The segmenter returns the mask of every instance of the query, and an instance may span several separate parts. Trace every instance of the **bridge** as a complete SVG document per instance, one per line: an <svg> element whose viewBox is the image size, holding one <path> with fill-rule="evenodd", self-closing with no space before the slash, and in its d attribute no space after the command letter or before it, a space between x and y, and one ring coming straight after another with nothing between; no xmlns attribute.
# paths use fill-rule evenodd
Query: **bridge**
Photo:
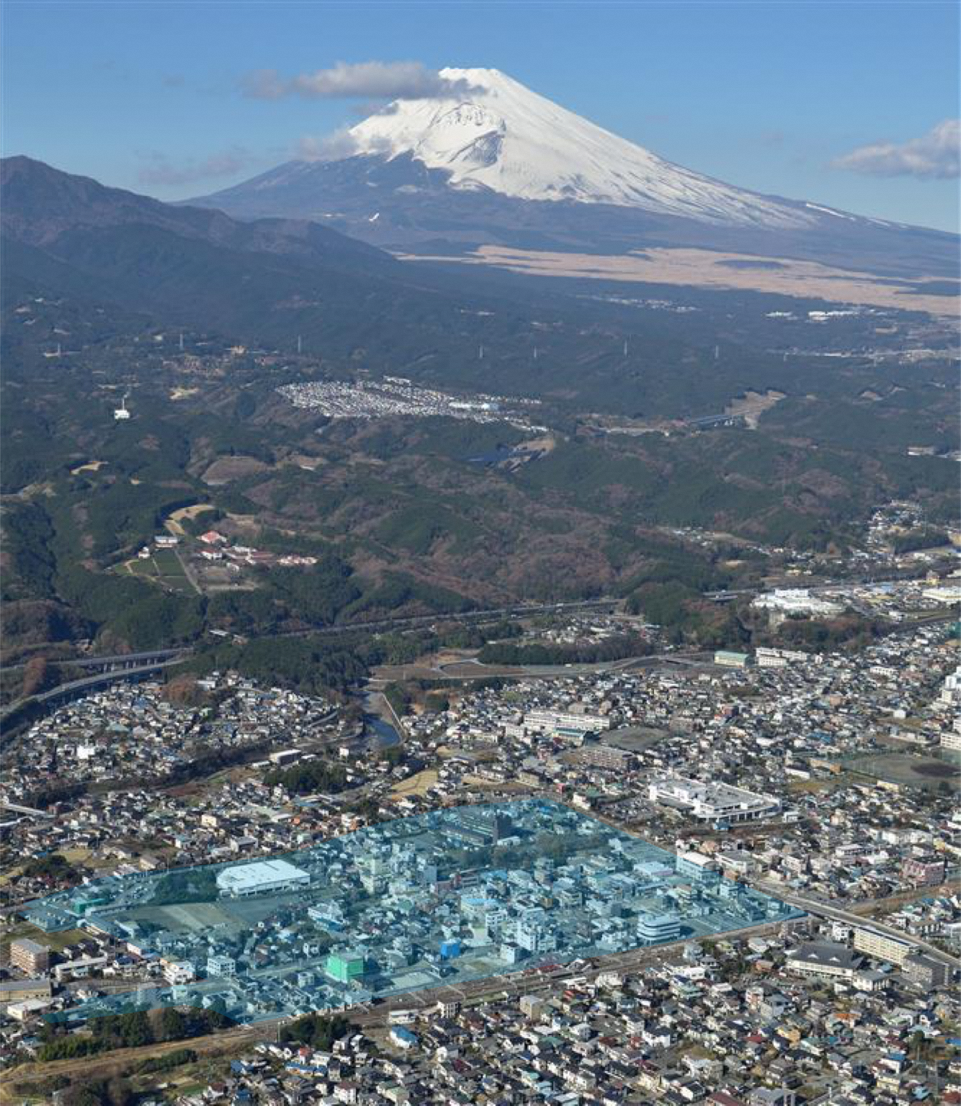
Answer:
<svg viewBox="0 0 961 1106"><path fill-rule="evenodd" d="M361 632L382 632L386 630L425 627L445 622L476 622L512 616L525 616L547 613L575 613L579 611L604 611L613 609L618 601L612 597L593 600L585 600L543 604L524 604L494 608L473 609L373 621L357 621L313 627L270 636L288 637L297 636L338 636Z"/></svg>
<svg viewBox="0 0 961 1106"><path fill-rule="evenodd" d="M745 426L745 417L741 414L722 412L686 419L685 425L694 429L700 430L723 427Z"/></svg>
<svg viewBox="0 0 961 1106"><path fill-rule="evenodd" d="M187 655L191 650L182 648L178 649L160 649L144 652L104 656L81 657L59 663L64 667L78 668L89 671L109 672L141 668L148 665L157 665L171 662Z"/></svg>
<svg viewBox="0 0 961 1106"><path fill-rule="evenodd" d="M179 662L190 651L160 651L171 654L154 660L155 654L147 654L147 660L114 667L106 667L95 674L61 684L48 690L17 701L0 710L0 724L21 713L30 718L35 709L59 704L119 681L140 679Z"/></svg>
<svg viewBox="0 0 961 1106"><path fill-rule="evenodd" d="M924 939L868 915L861 915L820 899L798 894L778 883L760 880L756 884L765 893L776 897L815 917L842 922L856 928L875 930L882 935L896 939L941 962L954 971L961 969L961 958L934 945Z"/></svg>

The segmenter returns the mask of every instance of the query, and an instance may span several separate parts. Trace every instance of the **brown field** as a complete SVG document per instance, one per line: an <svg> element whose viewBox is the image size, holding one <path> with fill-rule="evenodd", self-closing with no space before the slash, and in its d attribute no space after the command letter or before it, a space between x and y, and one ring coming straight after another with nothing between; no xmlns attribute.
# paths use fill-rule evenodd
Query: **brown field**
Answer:
<svg viewBox="0 0 961 1106"><path fill-rule="evenodd" d="M185 532L182 526L183 519L192 519L207 511L216 509L211 504L196 504L172 512L165 522L165 527L170 531L179 536L184 536Z"/></svg>
<svg viewBox="0 0 961 1106"><path fill-rule="evenodd" d="M958 296L914 292L908 283L899 284L867 272L841 269L815 262L737 254L694 248L651 248L621 255L593 255L516 249L488 244L461 258L443 258L470 264L492 265L529 274L729 289L751 290L797 297L822 298L828 301L930 312L934 315L956 317L958 309ZM778 268L731 267L730 262L777 262Z"/></svg>
<svg viewBox="0 0 961 1106"><path fill-rule="evenodd" d="M25 1096L17 1090L18 1084L26 1084L57 1075L65 1075L78 1080L105 1078L134 1069L139 1062L188 1047L202 1056L233 1056L265 1037L264 1026L258 1025L240 1027L210 1036L150 1045L137 1048L121 1049L94 1056L43 1063L35 1062L22 1064L7 1070L0 1084L0 1103L21 1103Z"/></svg>
<svg viewBox="0 0 961 1106"><path fill-rule="evenodd" d="M392 788L391 797L397 799L413 796L421 797L425 795L428 789L436 784L438 779L438 773L436 769L426 769L406 779L401 781Z"/></svg>
<svg viewBox="0 0 961 1106"><path fill-rule="evenodd" d="M732 400L725 408L725 413L742 416L749 429L757 429L759 418L766 411L785 398L785 393L769 389L765 394L754 391L747 391L744 396Z"/></svg>
<svg viewBox="0 0 961 1106"><path fill-rule="evenodd" d="M239 455L218 457L207 469L201 478L207 485L220 485L228 483L234 480L268 471L270 466L250 456Z"/></svg>

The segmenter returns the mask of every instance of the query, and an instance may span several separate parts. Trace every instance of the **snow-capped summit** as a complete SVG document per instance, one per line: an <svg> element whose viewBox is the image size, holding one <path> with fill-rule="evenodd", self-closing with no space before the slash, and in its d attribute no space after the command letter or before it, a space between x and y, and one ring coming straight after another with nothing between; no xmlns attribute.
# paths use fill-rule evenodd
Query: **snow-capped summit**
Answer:
<svg viewBox="0 0 961 1106"><path fill-rule="evenodd" d="M459 88L469 85L472 90L466 98L397 101L351 128L348 135L353 153L394 159L405 154L429 168L447 171L451 187L482 188L517 199L609 204L716 223L791 228L807 226L812 220L796 207L718 182L673 164L644 149L601 128L541 96L495 68L445 68L440 75Z"/></svg>
<svg viewBox="0 0 961 1106"><path fill-rule="evenodd" d="M189 203L218 208L237 218L296 218L316 221L394 253L452 257L489 245L529 250L621 255L652 247L711 249L743 256L730 264L772 266L772 259L793 258L860 270L955 277L957 237L922 228L903 227L795 199L764 195L718 181L672 163L566 110L494 68L442 69L450 96L396 101L315 149L316 156L287 162L246 181Z"/></svg>

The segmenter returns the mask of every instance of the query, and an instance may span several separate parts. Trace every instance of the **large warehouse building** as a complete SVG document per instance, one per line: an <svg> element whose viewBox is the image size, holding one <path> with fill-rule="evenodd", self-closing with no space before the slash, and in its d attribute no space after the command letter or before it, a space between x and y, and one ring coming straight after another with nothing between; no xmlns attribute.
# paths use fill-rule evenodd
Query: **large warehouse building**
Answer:
<svg viewBox="0 0 961 1106"><path fill-rule="evenodd" d="M649 785L649 798L655 802L684 812L701 821L725 821L730 823L741 822L772 816L780 811L780 802L773 797L720 783L707 783L678 776L666 776L653 779Z"/></svg>
<svg viewBox="0 0 961 1106"><path fill-rule="evenodd" d="M266 860L249 864L233 866L218 873L216 879L219 894L229 897L243 897L266 893L278 893L309 885L310 877L308 873L283 860Z"/></svg>

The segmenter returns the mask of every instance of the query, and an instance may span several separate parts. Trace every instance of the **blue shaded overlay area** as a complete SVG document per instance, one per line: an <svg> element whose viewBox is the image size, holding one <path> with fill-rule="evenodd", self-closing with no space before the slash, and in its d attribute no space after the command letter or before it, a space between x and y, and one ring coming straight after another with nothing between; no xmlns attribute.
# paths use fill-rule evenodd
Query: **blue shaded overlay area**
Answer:
<svg viewBox="0 0 961 1106"><path fill-rule="evenodd" d="M800 916L796 909L556 802L532 800L462 807L386 822L280 857L99 879L33 904L27 917L48 931L82 925L112 935L163 975L131 992L95 1000L66 1014L72 1019L172 1004L217 1008L241 1023L342 1007L392 995L484 978L536 966L712 935Z"/></svg>

